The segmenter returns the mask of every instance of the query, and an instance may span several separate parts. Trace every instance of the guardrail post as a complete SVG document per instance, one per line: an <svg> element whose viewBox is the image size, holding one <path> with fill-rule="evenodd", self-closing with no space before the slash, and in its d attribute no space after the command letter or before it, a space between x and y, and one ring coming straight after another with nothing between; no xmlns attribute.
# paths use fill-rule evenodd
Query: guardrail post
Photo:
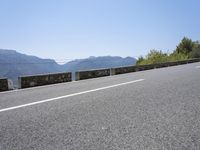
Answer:
<svg viewBox="0 0 200 150"><path fill-rule="evenodd" d="M115 68L111 68L110 71L110 75L112 76L116 74Z"/></svg>
<svg viewBox="0 0 200 150"><path fill-rule="evenodd" d="M80 80L80 73L79 72L75 72L75 79L76 81Z"/></svg>

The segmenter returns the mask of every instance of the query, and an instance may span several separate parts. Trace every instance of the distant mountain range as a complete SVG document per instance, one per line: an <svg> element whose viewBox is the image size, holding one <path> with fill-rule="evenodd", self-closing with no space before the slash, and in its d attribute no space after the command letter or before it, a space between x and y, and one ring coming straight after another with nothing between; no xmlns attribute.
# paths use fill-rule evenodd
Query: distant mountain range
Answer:
<svg viewBox="0 0 200 150"><path fill-rule="evenodd" d="M70 71L85 70L91 69L104 68L118 67L123 66L133 65L135 64L137 60L135 58L129 57L124 58L116 56L103 56L99 57L91 57L84 59L79 59L72 61L69 62L61 66L64 68L65 68Z"/></svg>
<svg viewBox="0 0 200 150"><path fill-rule="evenodd" d="M80 70L84 70L102 68L118 67L123 66L133 65L136 63L136 59L131 57L121 58L123 57L111 56L91 57L84 59L79 59L71 61L63 65L60 65L55 62L55 60L51 59L42 59L35 56L31 56L19 53L17 51L13 50L8 50L0 49L0 77L6 77L14 81L14 85L17 85L17 78L20 76L27 75L42 74L47 73L64 72L68 71L73 72Z"/></svg>

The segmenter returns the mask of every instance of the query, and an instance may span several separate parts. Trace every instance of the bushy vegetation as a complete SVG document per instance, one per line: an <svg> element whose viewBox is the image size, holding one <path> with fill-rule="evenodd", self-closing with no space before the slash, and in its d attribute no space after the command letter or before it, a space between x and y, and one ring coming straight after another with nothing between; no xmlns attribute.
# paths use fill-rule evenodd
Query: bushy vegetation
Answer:
<svg viewBox="0 0 200 150"><path fill-rule="evenodd" d="M164 52L161 50L150 50L150 52L144 57L139 57L137 63L137 65L153 64L160 63L175 61L177 61L189 59L196 58L200 58L200 45L199 41L192 41L191 39L184 37L173 52L169 54Z"/></svg>

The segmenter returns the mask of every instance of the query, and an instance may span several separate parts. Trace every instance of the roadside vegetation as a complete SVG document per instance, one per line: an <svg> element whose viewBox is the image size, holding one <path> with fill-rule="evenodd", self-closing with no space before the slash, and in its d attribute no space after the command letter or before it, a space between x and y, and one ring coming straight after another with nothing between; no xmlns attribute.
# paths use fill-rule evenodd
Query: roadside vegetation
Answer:
<svg viewBox="0 0 200 150"><path fill-rule="evenodd" d="M190 39L186 37L184 37L173 52L169 54L170 53L166 53L161 50L150 50L150 52L144 57L139 57L137 63L135 64L140 65L153 64L158 63L162 63L166 62L177 61L189 59L196 58L200 58L200 42L198 41L193 41Z"/></svg>

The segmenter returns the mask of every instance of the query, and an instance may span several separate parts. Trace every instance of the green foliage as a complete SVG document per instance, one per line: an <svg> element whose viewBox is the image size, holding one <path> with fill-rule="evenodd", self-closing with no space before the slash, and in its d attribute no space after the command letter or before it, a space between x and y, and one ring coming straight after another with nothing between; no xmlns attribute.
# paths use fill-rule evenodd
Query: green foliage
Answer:
<svg viewBox="0 0 200 150"><path fill-rule="evenodd" d="M197 42L194 42L194 45L191 53L190 54L191 57L194 58L200 58L200 44L197 40Z"/></svg>
<svg viewBox="0 0 200 150"><path fill-rule="evenodd" d="M151 60L152 63L158 63L167 61L167 54L162 52L161 50L151 50L149 54L147 55L147 59Z"/></svg>
<svg viewBox="0 0 200 150"><path fill-rule="evenodd" d="M180 43L177 47L175 51L178 53L187 54L189 54L191 51L192 53L192 51L194 44L194 43L191 39L184 37Z"/></svg>
<svg viewBox="0 0 200 150"><path fill-rule="evenodd" d="M162 52L164 51L158 50L150 50L146 57L140 57L137 62L136 64L139 65L153 64L160 63L175 61L185 60L187 59L196 58L200 58L200 43L197 41L195 42L188 38L184 37L178 45L175 51L172 52L174 53L169 54Z"/></svg>
<svg viewBox="0 0 200 150"><path fill-rule="evenodd" d="M165 53L164 53L160 50L151 50L149 54L144 58L140 58L138 62L137 61L137 65L138 65L153 64L167 62L167 57L169 56Z"/></svg>
<svg viewBox="0 0 200 150"><path fill-rule="evenodd" d="M140 56L137 61L136 64L137 65L144 61L144 58L141 56Z"/></svg>
<svg viewBox="0 0 200 150"><path fill-rule="evenodd" d="M195 42L188 38L184 37L180 43L177 47L175 51L177 53L179 53L187 55L191 58L200 58L200 43L197 41L195 41Z"/></svg>
<svg viewBox="0 0 200 150"><path fill-rule="evenodd" d="M175 53L177 52L170 54L168 58L169 63L171 61L175 61L186 60L190 58L188 55L181 53Z"/></svg>

